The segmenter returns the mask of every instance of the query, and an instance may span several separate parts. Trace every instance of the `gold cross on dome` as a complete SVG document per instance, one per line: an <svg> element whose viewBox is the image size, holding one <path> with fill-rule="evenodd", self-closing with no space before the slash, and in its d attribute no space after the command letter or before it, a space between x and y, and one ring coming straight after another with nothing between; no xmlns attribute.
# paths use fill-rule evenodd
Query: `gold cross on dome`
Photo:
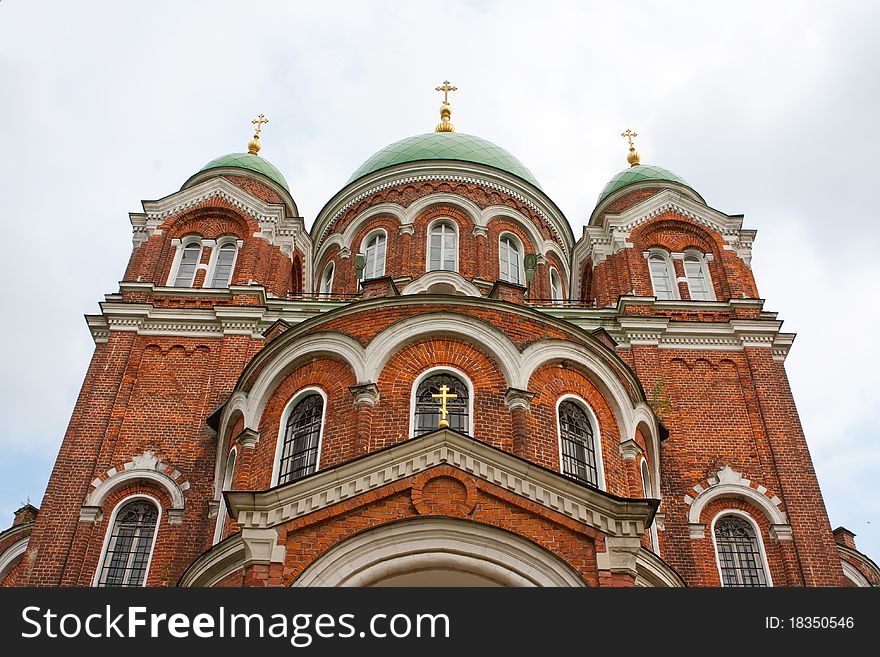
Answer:
<svg viewBox="0 0 880 657"><path fill-rule="evenodd" d="M259 138L260 133L261 131L262 125L269 122L262 113L256 118L251 121L256 127L255 131L254 138Z"/></svg>
<svg viewBox="0 0 880 657"><path fill-rule="evenodd" d="M448 104L448 93L451 91L456 91L458 87L450 86L450 82L448 80L444 80L443 85L435 88L435 90L444 92L444 104Z"/></svg>
<svg viewBox="0 0 880 657"><path fill-rule="evenodd" d="M635 148L634 147L633 143L633 139L639 135L633 132L628 128L624 133L621 133L621 136L628 139L628 142L631 149Z"/></svg>
<svg viewBox="0 0 880 657"><path fill-rule="evenodd" d="M449 388L446 384L439 386L440 394L432 394L432 398L439 399L441 400L441 409L440 407L441 418L438 424L438 428L444 428L449 426L447 419L448 412L447 407L447 400L458 398L458 395L453 393L449 393Z"/></svg>

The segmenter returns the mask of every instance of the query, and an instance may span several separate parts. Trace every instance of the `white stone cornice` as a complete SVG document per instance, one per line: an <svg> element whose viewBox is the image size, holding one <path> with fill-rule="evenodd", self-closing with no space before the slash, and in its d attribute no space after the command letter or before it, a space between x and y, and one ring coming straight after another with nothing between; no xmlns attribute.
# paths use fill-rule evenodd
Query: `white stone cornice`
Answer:
<svg viewBox="0 0 880 657"><path fill-rule="evenodd" d="M534 465L468 437L449 430L438 430L292 483L262 492L231 491L226 493L229 508L242 529L269 529L380 487L440 465L450 465L478 478L614 537L639 539L655 510L649 502L616 498Z"/></svg>
<svg viewBox="0 0 880 657"><path fill-rule="evenodd" d="M167 218L185 211L213 198L220 198L250 217L260 225L260 231L254 235L260 237L281 248L290 257L295 245L311 244L311 239L305 230L302 217L291 217L283 204L269 204L224 178L216 176L161 199L143 202L144 213L130 213L133 232L133 243L135 249L151 236L160 232L159 227Z"/></svg>

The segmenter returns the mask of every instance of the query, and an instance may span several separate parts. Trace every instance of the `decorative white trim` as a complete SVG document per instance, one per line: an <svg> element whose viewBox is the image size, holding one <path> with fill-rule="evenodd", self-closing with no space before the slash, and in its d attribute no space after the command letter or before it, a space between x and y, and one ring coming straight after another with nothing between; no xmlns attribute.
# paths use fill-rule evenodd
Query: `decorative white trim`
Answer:
<svg viewBox="0 0 880 657"><path fill-rule="evenodd" d="M857 587L872 587L871 583L864 574L846 560L841 559L841 565L845 576ZM3 570L2 563L0 563L0 580L3 576Z"/></svg>
<svg viewBox="0 0 880 657"><path fill-rule="evenodd" d="M745 519L751 526L755 534L767 582L767 587L773 587L772 576L767 558L760 527L750 515L737 509L725 509L716 514L712 520L710 528L715 556L719 577L720 586L724 587L722 572L715 533L715 526L718 520L724 516L733 515Z"/></svg>
<svg viewBox="0 0 880 657"><path fill-rule="evenodd" d="M687 270L686 263L689 256L697 260L699 266L706 285L709 298L701 301L716 301L717 298L715 292L714 285L708 265L708 262L712 255L701 252L695 249L687 249L682 254L682 266L685 274L684 281L687 284L689 295L693 301L693 294L690 280L687 276Z"/></svg>
<svg viewBox="0 0 880 657"><path fill-rule="evenodd" d="M466 296L481 297L483 296L478 288L468 281L457 272L445 270L434 270L425 273L406 285L401 293L403 295L409 295L423 293L427 293L430 287L439 284L446 284L452 286L457 293Z"/></svg>
<svg viewBox="0 0 880 657"><path fill-rule="evenodd" d="M728 465L707 480L709 485L706 489L699 485L693 487L696 496L684 495L684 502L689 506L688 519L692 538L702 538L701 531L697 529L702 526L700 518L703 510L709 502L721 498L732 498L750 502L762 512L773 526L777 526L774 532L778 540L787 540L791 538L791 531L784 529L789 526L786 514L780 509L782 502L778 497L770 498L749 485L753 483Z"/></svg>
<svg viewBox="0 0 880 657"><path fill-rule="evenodd" d="M100 579L107 553L112 532L119 510L132 500L141 499L147 500L154 504L157 510L157 517L150 548L150 552L145 569L143 581L141 586L145 587L148 580L152 559L155 553L155 549L162 518L162 504L154 497L146 494L138 493L126 497L118 502L113 510L106 530L102 549L97 568L91 586L96 587L100 585Z"/></svg>
<svg viewBox="0 0 880 657"><path fill-rule="evenodd" d="M184 252L187 247L193 244L199 244L199 255L196 262L196 266L193 271L193 276L188 286L179 286L182 287L192 288L195 280L196 275L201 265L201 257L204 250L203 239L201 235L197 234L189 234L180 239L172 239L171 244L176 247L175 253L166 283L168 287L176 288L175 284Z"/></svg>
<svg viewBox="0 0 880 657"><path fill-rule="evenodd" d="M379 526L352 536L324 553L305 570L292 585L296 587L319 586L344 587L376 585L389 578L426 569L436 569L472 573L502 586L582 587L586 585L582 577L568 564L548 550L516 534L485 524L450 518L416 518Z"/></svg>
<svg viewBox="0 0 880 657"><path fill-rule="evenodd" d="M314 473L319 471L328 402L328 396L324 390L316 386L308 386L297 391L286 405L280 417L278 437L273 462L273 468L270 488L279 484L280 470L280 460L283 453L283 445L286 432L286 425L288 417L297 403L310 393L318 393L322 399L322 416L317 448Z"/></svg>
<svg viewBox="0 0 880 657"><path fill-rule="evenodd" d="M0 582L5 577L17 558L26 552L30 536L26 536L13 544L0 555Z"/></svg>
<svg viewBox="0 0 880 657"><path fill-rule="evenodd" d="M185 491L190 488L189 482L185 480L180 472L174 469L170 475L165 470L171 466L148 450L124 464L122 472L113 467L106 472L106 478L99 477L91 482L91 489L84 501L80 516L81 521L93 522L100 518L100 510L107 496L124 484L135 481L149 481L165 489L171 498L172 506L169 510L169 524L182 524L185 502Z"/></svg>
<svg viewBox="0 0 880 657"><path fill-rule="evenodd" d="M317 293L322 296L328 296L332 294L336 266L334 261L331 261L326 264L319 278ZM325 286L325 282L328 278L327 273L329 269L329 280Z"/></svg>
<svg viewBox="0 0 880 657"><path fill-rule="evenodd" d="M642 548L638 552L636 562L637 576L634 584L639 587L679 588L687 586L677 573L656 554Z"/></svg>
<svg viewBox="0 0 880 657"><path fill-rule="evenodd" d="M216 494L218 503L217 514L217 520L215 524L215 528L212 545L218 543L222 535L222 531L224 527L227 514L227 510L225 498L222 492L231 485L234 472L235 463L237 458L237 450L234 446L227 456L224 471L224 475L222 484Z"/></svg>
<svg viewBox="0 0 880 657"><path fill-rule="evenodd" d="M606 490L604 472L604 467L601 436L601 429L596 415L591 406L582 397L572 394L564 394L557 399L555 407L557 435L557 443L560 472L562 473L562 465L563 459L562 448L561 425L559 419L559 409L561 404L567 400L571 400L577 404L581 409L586 411L588 419L591 423L593 430L593 447L595 452L597 475L597 481L596 486L602 490Z"/></svg>
<svg viewBox="0 0 880 657"><path fill-rule="evenodd" d="M463 372L453 367L443 366L435 366L423 371L419 374L411 387L409 421L409 427L408 436L412 438L415 434L415 421L416 393L418 388L425 379L438 374L448 374L457 378L468 388L468 425L467 430L463 432L469 435L474 435L475 420L474 413L474 387L470 378Z"/></svg>
<svg viewBox="0 0 880 657"><path fill-rule="evenodd" d="M387 450L376 452L283 486L260 492L232 491L226 493L233 514L242 528L270 528L355 497L363 493L438 466L446 464L598 530L608 535L639 540L652 507L646 501L622 500L575 481L558 473L536 468L531 464L467 436L444 429L400 443Z"/></svg>

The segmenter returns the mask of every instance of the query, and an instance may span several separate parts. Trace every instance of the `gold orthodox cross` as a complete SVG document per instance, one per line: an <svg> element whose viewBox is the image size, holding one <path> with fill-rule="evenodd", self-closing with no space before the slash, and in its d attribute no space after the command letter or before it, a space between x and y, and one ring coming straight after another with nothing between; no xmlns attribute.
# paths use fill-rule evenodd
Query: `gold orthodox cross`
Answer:
<svg viewBox="0 0 880 657"><path fill-rule="evenodd" d="M458 395L453 393L449 393L449 388L446 384L439 386L440 394L432 394L432 398L439 399L441 400L441 409L440 407L441 418L438 424L438 428L444 428L449 426L447 419L448 412L447 407L447 400L458 398Z"/></svg>
<svg viewBox="0 0 880 657"><path fill-rule="evenodd" d="M450 82L448 80L444 80L443 85L435 88L435 90L444 92L444 104L448 104L448 93L451 91L456 91L458 87L450 86Z"/></svg>
<svg viewBox="0 0 880 657"><path fill-rule="evenodd" d="M262 113L256 118L252 120L252 124L256 126L254 137L258 139L261 131L262 125L269 122Z"/></svg>
<svg viewBox="0 0 880 657"><path fill-rule="evenodd" d="M633 138L638 136L638 134L633 132L628 128L624 133L621 133L621 136L628 139L630 149L634 149Z"/></svg>

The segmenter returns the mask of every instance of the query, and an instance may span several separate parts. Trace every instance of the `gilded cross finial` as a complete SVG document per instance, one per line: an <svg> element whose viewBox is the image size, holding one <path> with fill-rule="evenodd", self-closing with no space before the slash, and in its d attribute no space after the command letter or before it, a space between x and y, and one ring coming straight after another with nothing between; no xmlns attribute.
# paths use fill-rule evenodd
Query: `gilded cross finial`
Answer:
<svg viewBox="0 0 880 657"><path fill-rule="evenodd" d="M640 156L636 151L632 140L639 135L628 128L621 136L627 139L629 144L629 153L627 160L632 167L636 166L640 164Z"/></svg>
<svg viewBox="0 0 880 657"><path fill-rule="evenodd" d="M448 93L451 91L456 91L458 87L451 86L449 81L445 80L442 86L435 87L435 90L444 92L444 97L443 104L440 109L441 121L435 128L435 132L455 132L455 126L450 122L452 111L448 101Z"/></svg>
<svg viewBox="0 0 880 657"><path fill-rule="evenodd" d="M254 135L248 146L248 152L253 155L257 155L261 147L259 140L262 127L262 125L269 122L262 113L257 118L252 120L251 123L255 125L255 130Z"/></svg>
<svg viewBox="0 0 880 657"><path fill-rule="evenodd" d="M447 400L458 398L458 395L453 393L449 393L449 388L446 384L439 386L440 394L431 394L432 398L439 399L441 400L441 406L440 410L441 418L438 423L438 428L445 428L449 426L447 419L448 413L447 404Z"/></svg>

